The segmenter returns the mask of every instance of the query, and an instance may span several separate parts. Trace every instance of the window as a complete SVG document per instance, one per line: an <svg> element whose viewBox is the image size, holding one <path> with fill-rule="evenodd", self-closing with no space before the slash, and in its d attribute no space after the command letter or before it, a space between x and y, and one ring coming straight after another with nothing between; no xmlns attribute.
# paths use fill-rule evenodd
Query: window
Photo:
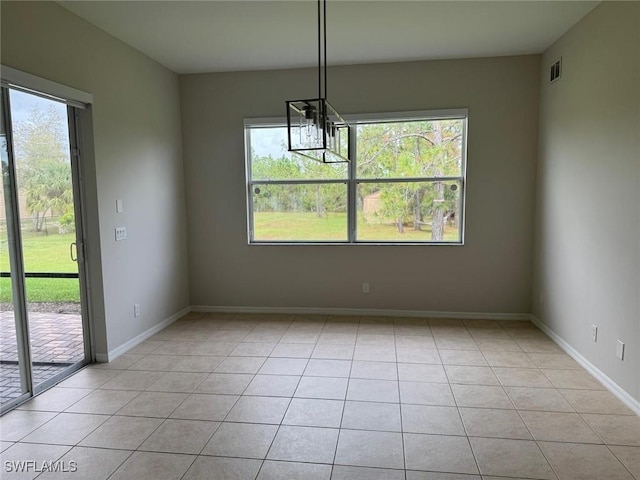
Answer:
<svg viewBox="0 0 640 480"><path fill-rule="evenodd" d="M353 159L349 164L322 164L288 152L285 122L280 120L245 120L247 160L248 225L250 243L315 243L462 244L463 240L467 112L463 110L350 117Z"/></svg>

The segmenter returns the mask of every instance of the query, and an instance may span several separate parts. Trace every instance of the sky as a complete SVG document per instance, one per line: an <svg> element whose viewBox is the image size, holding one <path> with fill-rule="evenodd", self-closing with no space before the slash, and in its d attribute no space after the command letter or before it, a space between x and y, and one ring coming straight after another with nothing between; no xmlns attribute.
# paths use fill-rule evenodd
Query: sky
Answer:
<svg viewBox="0 0 640 480"><path fill-rule="evenodd" d="M10 97L11 121L13 126L14 144L15 146L16 125L28 120L34 109L41 110L48 110L52 108L58 111L60 117L65 123L60 130L65 133L65 142L69 144L68 129L66 124L67 114L67 107L64 103L52 100L28 93L16 90L10 89Z"/></svg>
<svg viewBox="0 0 640 480"><path fill-rule="evenodd" d="M35 95L16 90L11 89L10 92L11 117L14 124L26 120L34 108L41 109L48 109L52 106L61 113L61 118L67 118L66 104L48 99Z"/></svg>
<svg viewBox="0 0 640 480"><path fill-rule="evenodd" d="M257 158L270 156L274 158L289 157L290 155L287 149L287 131L285 127L277 127L273 128L255 128L251 129L251 147Z"/></svg>

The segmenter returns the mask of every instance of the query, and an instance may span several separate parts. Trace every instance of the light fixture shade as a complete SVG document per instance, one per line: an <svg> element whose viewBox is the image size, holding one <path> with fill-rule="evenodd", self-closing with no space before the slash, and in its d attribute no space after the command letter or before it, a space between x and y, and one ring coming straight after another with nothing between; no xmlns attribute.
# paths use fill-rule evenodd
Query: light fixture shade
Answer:
<svg viewBox="0 0 640 480"><path fill-rule="evenodd" d="M311 159L325 163L341 163L350 161L349 148L349 141L350 129L347 123L329 103L325 98L310 99L286 101L287 113L288 150Z"/></svg>

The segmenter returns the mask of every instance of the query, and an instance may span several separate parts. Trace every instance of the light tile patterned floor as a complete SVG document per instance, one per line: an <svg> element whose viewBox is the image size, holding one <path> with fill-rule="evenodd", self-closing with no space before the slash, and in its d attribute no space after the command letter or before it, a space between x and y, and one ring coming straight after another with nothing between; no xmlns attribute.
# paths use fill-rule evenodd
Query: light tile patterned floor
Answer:
<svg viewBox="0 0 640 480"><path fill-rule="evenodd" d="M241 314L190 314L111 363L88 367L49 391L0 419L2 462L17 460L77 461L79 470L68 478L104 479L391 480L490 480L526 479L595 480L640 479L640 420L529 322L511 322ZM44 473L38 479L59 478L63 476Z"/></svg>

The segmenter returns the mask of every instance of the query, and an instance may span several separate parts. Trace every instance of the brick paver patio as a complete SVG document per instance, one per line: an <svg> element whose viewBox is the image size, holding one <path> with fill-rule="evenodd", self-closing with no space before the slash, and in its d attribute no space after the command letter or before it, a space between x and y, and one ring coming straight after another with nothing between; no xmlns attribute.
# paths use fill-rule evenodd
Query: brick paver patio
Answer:
<svg viewBox="0 0 640 480"><path fill-rule="evenodd" d="M41 313L30 312L29 317L33 378L35 384L40 383L54 375L68 366L83 359L84 355L83 333L81 316L73 314ZM13 311L2 311L0 315L0 403L21 395L21 391L14 315Z"/></svg>

